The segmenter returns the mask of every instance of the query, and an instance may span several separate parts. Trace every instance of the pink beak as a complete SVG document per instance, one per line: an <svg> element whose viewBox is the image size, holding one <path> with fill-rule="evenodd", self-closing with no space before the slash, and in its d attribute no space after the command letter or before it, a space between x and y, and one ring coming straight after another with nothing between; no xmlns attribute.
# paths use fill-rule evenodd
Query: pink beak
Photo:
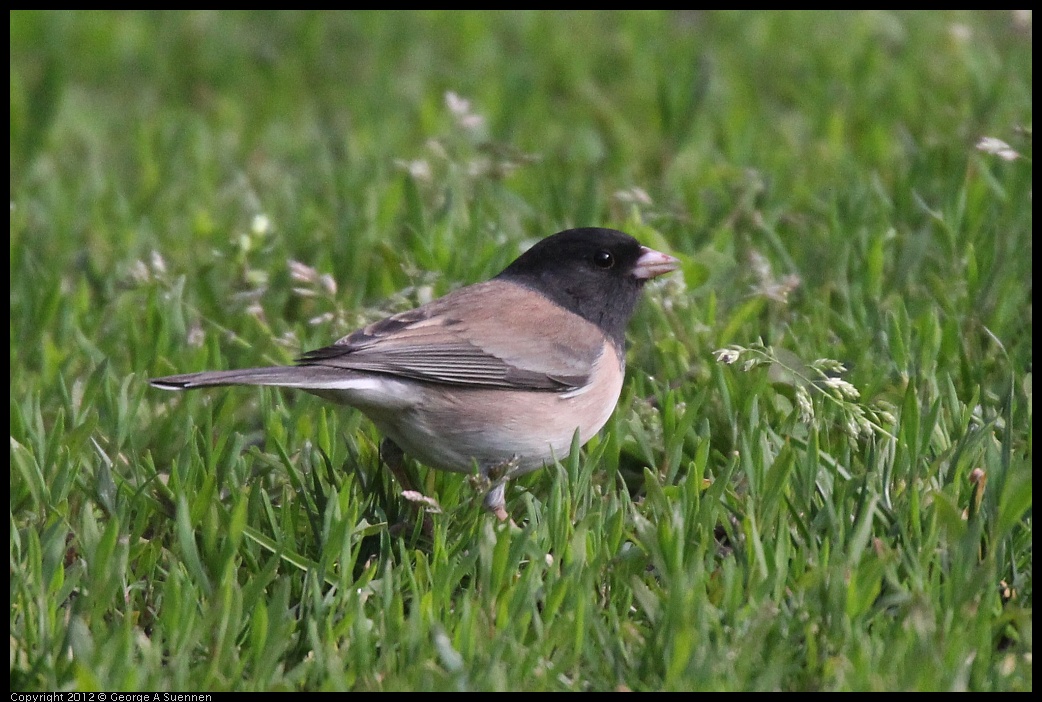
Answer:
<svg viewBox="0 0 1042 702"><path fill-rule="evenodd" d="M680 261L673 257L655 250L642 246L640 255L633 270L633 275L640 280L648 280L676 270L680 267Z"/></svg>

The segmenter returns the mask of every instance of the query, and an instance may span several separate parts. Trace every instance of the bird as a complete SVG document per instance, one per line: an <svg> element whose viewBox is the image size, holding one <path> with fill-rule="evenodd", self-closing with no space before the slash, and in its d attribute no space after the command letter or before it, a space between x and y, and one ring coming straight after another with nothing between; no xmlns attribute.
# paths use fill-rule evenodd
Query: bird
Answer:
<svg viewBox="0 0 1042 702"><path fill-rule="evenodd" d="M294 365L194 372L150 379L151 386L169 391L222 386L271 386L299 389L333 402L354 407L369 418L385 438L380 456L392 456L392 470L401 483L405 475L394 467L404 453L435 469L483 475L493 480L484 505L504 520L504 490L507 479L534 471L568 455L576 432L581 446L599 432L614 411L622 390L625 368L625 331L646 282L678 269L678 259L640 244L635 238L615 229L587 227L565 230L539 240L492 279L460 288L421 306L378 320L324 347L303 354Z"/></svg>

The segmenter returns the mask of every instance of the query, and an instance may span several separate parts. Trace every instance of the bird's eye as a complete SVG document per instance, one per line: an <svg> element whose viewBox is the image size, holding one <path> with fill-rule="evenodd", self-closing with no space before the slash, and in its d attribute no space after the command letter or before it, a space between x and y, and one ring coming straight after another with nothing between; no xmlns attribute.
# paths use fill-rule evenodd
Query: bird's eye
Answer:
<svg viewBox="0 0 1042 702"><path fill-rule="evenodd" d="M611 252L605 250L601 250L594 254L594 264L600 268L605 269L612 268L615 264L615 259Z"/></svg>

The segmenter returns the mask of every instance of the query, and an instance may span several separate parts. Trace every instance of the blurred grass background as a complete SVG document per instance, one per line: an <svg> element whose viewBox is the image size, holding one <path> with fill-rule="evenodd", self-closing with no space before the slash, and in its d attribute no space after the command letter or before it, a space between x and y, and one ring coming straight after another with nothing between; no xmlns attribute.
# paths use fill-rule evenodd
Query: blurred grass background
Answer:
<svg viewBox="0 0 1042 702"><path fill-rule="evenodd" d="M389 689L1031 689L1032 16L1030 12L10 12L11 656L12 690ZM288 393L245 389L176 396L148 389L150 375L287 361L376 317L495 274L533 240L570 226L614 226L684 258L683 273L652 287L630 330L629 376L621 404L601 437L560 467L529 476L507 494L518 529L491 523L465 478L418 469L427 493L441 503L431 538L396 527L406 509L376 461L376 432L356 412ZM722 364L713 352L731 345L740 362Z"/></svg>

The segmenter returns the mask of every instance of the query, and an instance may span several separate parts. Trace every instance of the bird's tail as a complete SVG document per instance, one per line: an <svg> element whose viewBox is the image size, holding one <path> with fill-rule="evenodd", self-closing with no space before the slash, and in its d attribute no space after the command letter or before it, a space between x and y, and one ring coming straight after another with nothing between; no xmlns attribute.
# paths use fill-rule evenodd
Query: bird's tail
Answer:
<svg viewBox="0 0 1042 702"><path fill-rule="evenodd" d="M196 388L239 385L274 386L308 389L341 385L352 375L350 371L316 366L275 366L269 367L219 371L208 371L155 378L149 381L152 386L168 390L184 390Z"/></svg>

